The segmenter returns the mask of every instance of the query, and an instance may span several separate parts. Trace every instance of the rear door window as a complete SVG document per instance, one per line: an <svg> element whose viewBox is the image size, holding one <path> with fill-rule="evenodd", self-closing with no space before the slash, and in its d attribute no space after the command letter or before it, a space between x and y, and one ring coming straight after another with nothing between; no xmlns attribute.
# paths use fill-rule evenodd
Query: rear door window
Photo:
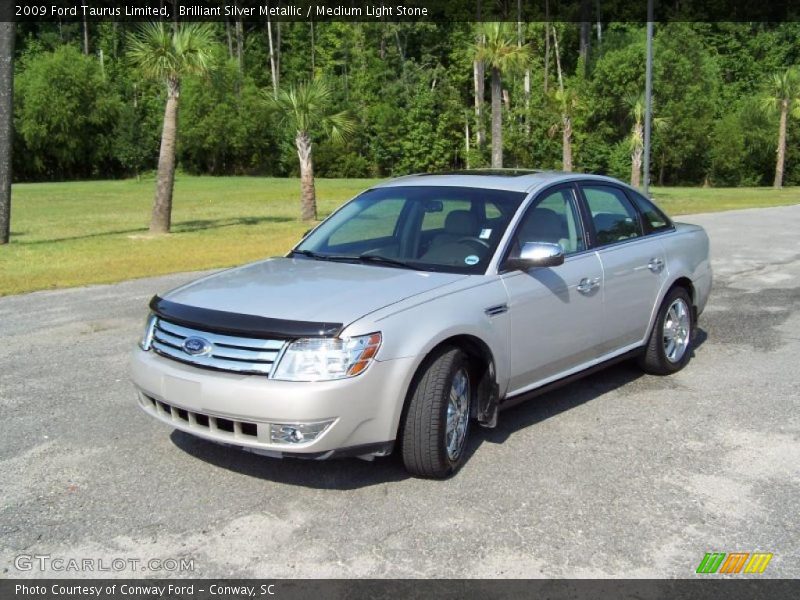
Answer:
<svg viewBox="0 0 800 600"><path fill-rule="evenodd" d="M642 236L642 232L637 212L622 190L613 186L593 184L582 184L581 187L587 202L595 230L596 242L599 246L612 244Z"/></svg>

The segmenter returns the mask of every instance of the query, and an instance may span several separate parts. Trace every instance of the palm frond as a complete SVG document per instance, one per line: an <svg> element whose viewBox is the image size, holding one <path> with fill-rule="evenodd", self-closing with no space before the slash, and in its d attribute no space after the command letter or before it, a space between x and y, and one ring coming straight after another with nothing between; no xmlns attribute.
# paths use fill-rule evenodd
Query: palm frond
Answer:
<svg viewBox="0 0 800 600"><path fill-rule="evenodd" d="M528 46L519 46L516 40L516 35L508 23L489 22L482 25L481 29L483 36L483 41L473 47L476 59L483 61L491 67L499 69L501 72L520 71L529 65L532 59L532 55Z"/></svg>
<svg viewBox="0 0 800 600"><path fill-rule="evenodd" d="M213 47L216 42L213 28L207 23L186 23L179 25L176 30L162 22L144 24L131 36L127 56L129 62L147 78L159 80L176 79L188 74L204 74L210 69L213 58Z"/></svg>
<svg viewBox="0 0 800 600"><path fill-rule="evenodd" d="M344 111L328 116L324 124L327 133L331 140L336 144L341 144L347 141L356 130L356 122L352 115L347 111Z"/></svg>
<svg viewBox="0 0 800 600"><path fill-rule="evenodd" d="M262 94L266 103L277 113L278 120L298 132L310 132L316 127L321 127L335 144L345 141L356 130L356 121L347 111L331 113L331 106L333 102L333 91L330 85L323 79L313 79L280 90L275 97L270 91L264 90Z"/></svg>
<svg viewBox="0 0 800 600"><path fill-rule="evenodd" d="M792 112L798 111L798 116L800 116L800 112L797 108L800 103L800 67L790 67L784 71L772 74L765 85L758 102L760 109L765 112L773 114L779 111L784 102L794 105Z"/></svg>

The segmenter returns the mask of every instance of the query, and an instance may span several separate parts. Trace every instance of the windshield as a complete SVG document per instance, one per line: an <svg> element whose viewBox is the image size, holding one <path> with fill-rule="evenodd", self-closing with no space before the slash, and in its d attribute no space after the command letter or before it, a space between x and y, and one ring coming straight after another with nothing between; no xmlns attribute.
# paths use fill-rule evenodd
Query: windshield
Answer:
<svg viewBox="0 0 800 600"><path fill-rule="evenodd" d="M338 260L425 270L472 274L483 273L511 219L525 197L525 193L486 189L434 186L404 186L372 189L358 196L332 215L296 247L292 254L320 260Z"/></svg>

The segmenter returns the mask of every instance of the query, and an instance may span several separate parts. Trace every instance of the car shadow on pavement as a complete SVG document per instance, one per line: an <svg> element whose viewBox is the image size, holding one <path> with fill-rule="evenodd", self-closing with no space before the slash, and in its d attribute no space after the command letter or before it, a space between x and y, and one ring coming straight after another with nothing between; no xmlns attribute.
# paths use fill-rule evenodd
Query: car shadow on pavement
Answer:
<svg viewBox="0 0 800 600"><path fill-rule="evenodd" d="M318 461L292 458L278 459L252 454L230 446L225 446L202 439L175 429L171 435L172 442L183 451L203 461L224 469L252 477L284 484L320 489L349 490L408 479L410 475L405 470L398 452L389 457L367 461L353 458ZM484 442L501 444L515 432L543 421L631 383L645 375L633 361L626 361L610 367L501 412L496 429L486 429L473 426L466 451L468 460ZM706 332L698 327L693 349L699 348L707 338Z"/></svg>
<svg viewBox="0 0 800 600"><path fill-rule="evenodd" d="M472 441L476 448L483 442L503 444L514 432L531 426L588 402L631 383L645 375L633 361L628 361L609 367L586 377L525 401L520 404L501 411L496 429L478 429L478 435L473 436Z"/></svg>
<svg viewBox="0 0 800 600"><path fill-rule="evenodd" d="M610 366L597 372L509 408L500 413L497 427L493 429L475 427L467 451L467 460L484 442L502 444L515 432L531 426L627 385L646 376L634 360L627 360L618 364ZM708 338L708 333L698 326L693 342L692 355Z"/></svg>
<svg viewBox="0 0 800 600"><path fill-rule="evenodd" d="M353 458L335 459L320 461L291 458L278 459L252 454L234 447L220 445L191 435L175 429L171 435L171 440L178 448L199 459L216 466L248 476L275 482L318 489L351 490L406 479L411 477L404 469L396 453L389 457L369 461Z"/></svg>

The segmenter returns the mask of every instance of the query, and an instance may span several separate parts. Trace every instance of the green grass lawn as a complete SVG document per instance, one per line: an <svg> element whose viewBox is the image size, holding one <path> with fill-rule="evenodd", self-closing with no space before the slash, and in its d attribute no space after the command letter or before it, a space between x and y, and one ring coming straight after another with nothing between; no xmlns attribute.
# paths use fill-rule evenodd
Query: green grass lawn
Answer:
<svg viewBox="0 0 800 600"><path fill-rule="evenodd" d="M299 220L299 181L294 179L235 177L220 178L180 176L176 180L172 235L153 238L146 232L154 189L153 179L64 183L18 184L13 187L12 243L0 248L0 295L128 279L184 271L229 266L286 253L309 226ZM656 188L653 195L662 207L672 215L800 203L800 188L774 190L766 188L714 189L688 188ZM353 180L317 180L319 215L325 217L336 207L377 181L357 179Z"/></svg>

